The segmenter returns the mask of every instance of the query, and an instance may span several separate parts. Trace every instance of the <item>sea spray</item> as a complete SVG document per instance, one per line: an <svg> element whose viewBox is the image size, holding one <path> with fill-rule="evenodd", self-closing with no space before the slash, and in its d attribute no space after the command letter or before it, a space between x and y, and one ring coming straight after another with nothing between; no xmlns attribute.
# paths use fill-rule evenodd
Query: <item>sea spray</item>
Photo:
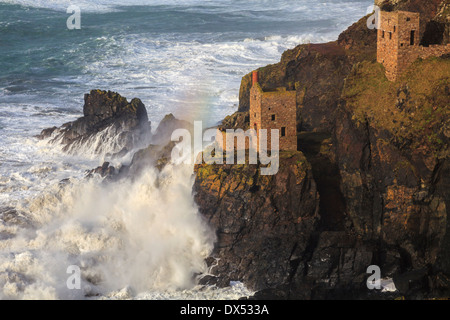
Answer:
<svg viewBox="0 0 450 320"><path fill-rule="evenodd" d="M125 180L106 185L98 179L78 180L64 186L55 186L52 190L30 202L28 216L34 227L19 229L13 237L0 243L0 298L50 298L82 298L95 295L103 296L126 287L136 293L141 292L189 289L195 285L195 275L208 272L204 260L212 250L214 239L213 233L199 214L192 198L192 167L169 164L160 172L150 167L133 181ZM78 265L81 270L81 290L69 290L65 284L69 275L65 272L70 265Z"/></svg>

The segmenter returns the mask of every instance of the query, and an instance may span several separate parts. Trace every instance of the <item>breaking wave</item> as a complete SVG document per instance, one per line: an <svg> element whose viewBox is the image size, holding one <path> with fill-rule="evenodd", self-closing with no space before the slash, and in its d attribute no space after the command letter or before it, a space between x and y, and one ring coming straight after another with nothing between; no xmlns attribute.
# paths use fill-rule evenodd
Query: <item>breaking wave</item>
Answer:
<svg viewBox="0 0 450 320"><path fill-rule="evenodd" d="M168 164L160 173L150 168L134 181L123 181L106 185L98 179L80 180L55 186L23 207L19 207L16 219L0 219L0 234L9 235L0 244L0 298L17 299L41 299L82 298L92 296L106 297L124 289L134 294L154 291L161 292L189 289L196 284L196 275L208 273L205 262L213 247L214 235L198 212L192 197L192 168L188 166L176 166ZM69 265L78 265L82 271L82 290L68 290L66 283L69 276L66 272Z"/></svg>

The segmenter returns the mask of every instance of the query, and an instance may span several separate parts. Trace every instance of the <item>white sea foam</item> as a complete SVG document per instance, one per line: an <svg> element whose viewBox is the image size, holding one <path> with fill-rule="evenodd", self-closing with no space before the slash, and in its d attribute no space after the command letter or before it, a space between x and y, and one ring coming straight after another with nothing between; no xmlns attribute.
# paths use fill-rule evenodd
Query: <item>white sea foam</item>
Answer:
<svg viewBox="0 0 450 320"><path fill-rule="evenodd" d="M21 229L3 222L0 226L1 231L15 234L11 238L0 242L0 288L1 298L81 298L85 295L97 294L104 296L128 287L136 294L151 291L191 290L195 284L194 274L207 272L204 260L212 250L214 235L198 213L191 194L192 184L192 167L168 165L160 174L150 168L134 182L125 181L107 186L101 185L96 179L75 181L64 187L56 186L18 210L24 210L34 227L30 229ZM82 291L69 291L66 286L67 275L66 270L69 265L78 265L82 270Z"/></svg>

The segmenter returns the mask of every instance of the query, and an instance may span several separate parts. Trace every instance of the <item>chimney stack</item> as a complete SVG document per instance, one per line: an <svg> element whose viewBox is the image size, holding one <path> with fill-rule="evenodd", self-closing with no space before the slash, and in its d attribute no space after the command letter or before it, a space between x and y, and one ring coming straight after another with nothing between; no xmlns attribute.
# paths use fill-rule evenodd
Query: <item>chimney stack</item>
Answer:
<svg viewBox="0 0 450 320"><path fill-rule="evenodd" d="M252 85L254 85L258 83L258 71L253 71L252 76Z"/></svg>

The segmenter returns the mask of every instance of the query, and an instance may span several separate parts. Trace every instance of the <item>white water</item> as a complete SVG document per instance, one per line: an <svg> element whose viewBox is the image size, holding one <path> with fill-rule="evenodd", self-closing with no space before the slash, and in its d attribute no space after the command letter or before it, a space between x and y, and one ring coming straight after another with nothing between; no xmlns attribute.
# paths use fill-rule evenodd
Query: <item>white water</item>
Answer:
<svg viewBox="0 0 450 320"><path fill-rule="evenodd" d="M194 274L208 273L204 260L211 252L214 240L214 233L201 218L191 196L192 184L192 167L168 165L160 174L149 167L135 182L123 181L117 184L102 185L98 179L74 181L66 186L55 186L46 193L34 199L23 208L32 227L24 228L3 223L0 227L3 233L8 233L10 237L0 242L0 298L17 299L53 299L82 298L87 295L108 298L131 298L140 293L137 298L181 298L184 294L192 298L198 293L204 298L217 292L212 288L205 289L208 294L198 289L189 291L195 284ZM66 272L69 265L78 265L82 271L82 290L67 290L66 281L69 276ZM222 297L238 294L234 289L221 290ZM252 294L241 287L237 286L240 295ZM128 292L124 297L123 289Z"/></svg>

